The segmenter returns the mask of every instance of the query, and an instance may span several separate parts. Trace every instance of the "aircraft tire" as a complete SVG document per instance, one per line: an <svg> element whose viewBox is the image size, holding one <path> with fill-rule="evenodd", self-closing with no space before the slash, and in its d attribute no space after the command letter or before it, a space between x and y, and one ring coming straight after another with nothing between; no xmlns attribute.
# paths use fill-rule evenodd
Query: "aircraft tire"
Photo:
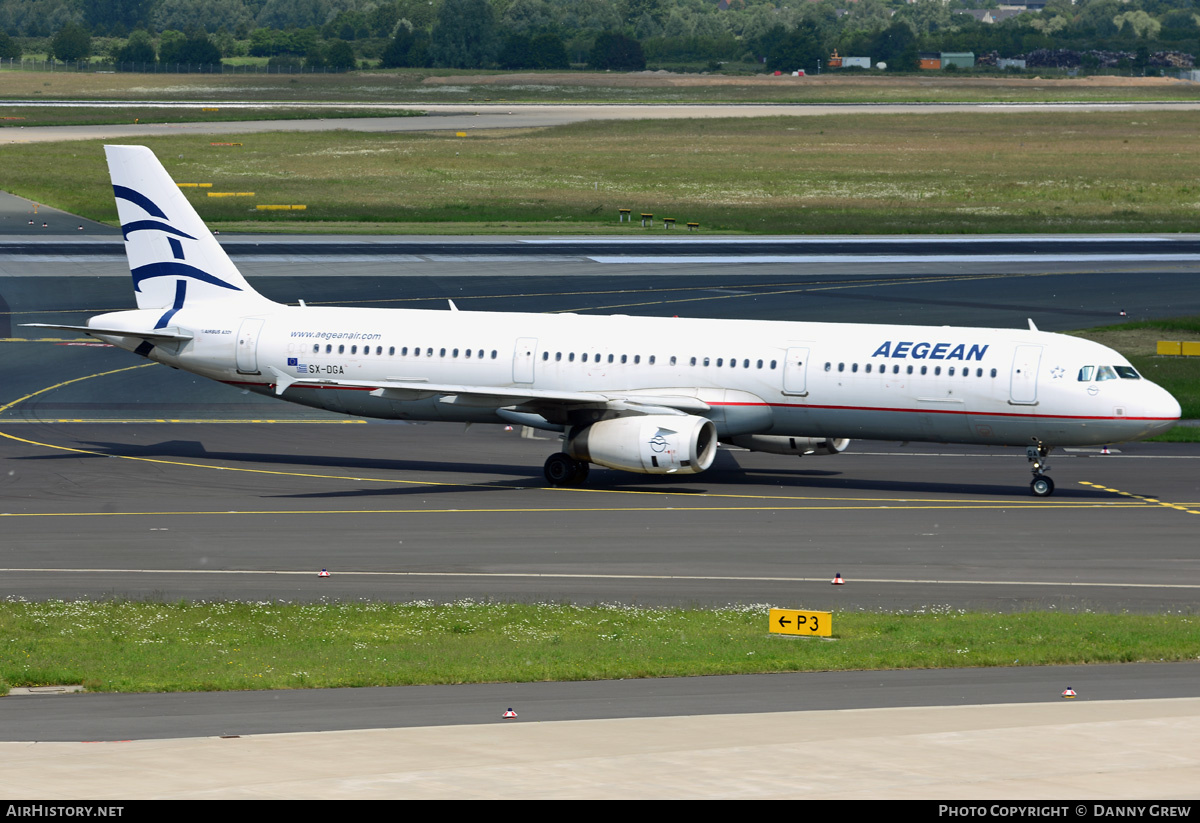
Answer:
<svg viewBox="0 0 1200 823"><path fill-rule="evenodd" d="M1048 497L1054 492L1054 484L1052 480L1049 476L1040 474L1035 476L1031 484L1031 491L1034 496L1043 497Z"/></svg>
<svg viewBox="0 0 1200 823"><path fill-rule="evenodd" d="M544 475L548 483L553 486L570 486L575 485L582 480L581 475L586 475L586 471L580 472L580 463L564 453L551 454L544 464Z"/></svg>

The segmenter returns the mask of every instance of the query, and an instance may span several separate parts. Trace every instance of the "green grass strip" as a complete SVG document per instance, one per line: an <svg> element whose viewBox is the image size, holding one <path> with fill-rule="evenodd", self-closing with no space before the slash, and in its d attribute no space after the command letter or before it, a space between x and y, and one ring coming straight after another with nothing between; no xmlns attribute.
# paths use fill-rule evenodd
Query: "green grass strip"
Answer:
<svg viewBox="0 0 1200 823"><path fill-rule="evenodd" d="M473 602L388 604L370 602L310 605L273 603L26 602L10 600L0 605L0 687L78 684L95 691L152 692L586 680L769 672L1034 665L1193 660L1200 656L1200 616L1073 613L986 614L933 607L902 614L835 612L832 640L769 635L767 607L759 605L708 610L600 605L506 604Z"/></svg>

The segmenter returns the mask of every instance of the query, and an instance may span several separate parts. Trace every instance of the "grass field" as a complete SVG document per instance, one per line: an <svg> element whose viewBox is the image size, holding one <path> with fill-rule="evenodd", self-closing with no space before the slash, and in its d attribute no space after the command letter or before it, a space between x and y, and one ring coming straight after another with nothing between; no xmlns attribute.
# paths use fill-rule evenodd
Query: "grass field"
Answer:
<svg viewBox="0 0 1200 823"><path fill-rule="evenodd" d="M597 606L495 604L462 602L447 605L362 603L338 604L235 603L27 602L10 600L0 604L0 687L79 683L94 691L144 692L579 680L792 671L998 666L1193 660L1200 656L1200 620L1191 615L978 614L934 606L908 614L834 613L832 640L768 635L766 605L708 610Z"/></svg>
<svg viewBox="0 0 1200 823"><path fill-rule="evenodd" d="M787 234L1194 232L1200 220L1200 155L1193 148L1200 112L1156 112L885 115L585 123L554 128L508 131L377 135L346 132L239 136L232 124L228 135L245 143L236 149L209 146L211 137L177 136L144 139L178 180L214 182L214 187L257 193L257 203L306 203L307 211L255 213L252 202L195 198L200 215L217 228L302 227L309 222L344 232L453 227L462 232L643 233L649 230L616 222L618 207L699 223L703 232ZM116 221L100 144L79 142L48 149L47 144L0 145L1 188L96 220Z"/></svg>
<svg viewBox="0 0 1200 823"><path fill-rule="evenodd" d="M471 101L550 103L850 103L941 102L1178 101L1200 99L1200 86L1174 79L1101 76L1071 78L1049 69L1046 76L970 75L952 77L934 72L910 76L846 74L798 78L761 75L709 75L656 72L483 72L452 70L409 69L360 71L343 74L237 74L213 75L3 71L0 99L133 99L381 102L408 101L457 103Z"/></svg>

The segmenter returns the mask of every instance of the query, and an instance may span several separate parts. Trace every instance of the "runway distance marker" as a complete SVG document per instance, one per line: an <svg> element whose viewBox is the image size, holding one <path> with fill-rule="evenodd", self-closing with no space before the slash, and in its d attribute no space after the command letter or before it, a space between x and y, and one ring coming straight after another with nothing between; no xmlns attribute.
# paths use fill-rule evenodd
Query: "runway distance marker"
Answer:
<svg viewBox="0 0 1200 823"><path fill-rule="evenodd" d="M804 636L813 636L832 637L832 616L830 612L781 609L770 609L768 629L770 633Z"/></svg>

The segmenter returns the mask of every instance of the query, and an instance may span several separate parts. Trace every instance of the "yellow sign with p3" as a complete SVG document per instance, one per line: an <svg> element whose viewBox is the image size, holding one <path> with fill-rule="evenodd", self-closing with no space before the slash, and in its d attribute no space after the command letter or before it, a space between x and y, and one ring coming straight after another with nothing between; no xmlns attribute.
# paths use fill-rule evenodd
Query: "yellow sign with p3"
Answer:
<svg viewBox="0 0 1200 823"><path fill-rule="evenodd" d="M770 612L769 623L769 632L792 635L832 637L832 632L831 612L815 611L807 611L772 608Z"/></svg>

